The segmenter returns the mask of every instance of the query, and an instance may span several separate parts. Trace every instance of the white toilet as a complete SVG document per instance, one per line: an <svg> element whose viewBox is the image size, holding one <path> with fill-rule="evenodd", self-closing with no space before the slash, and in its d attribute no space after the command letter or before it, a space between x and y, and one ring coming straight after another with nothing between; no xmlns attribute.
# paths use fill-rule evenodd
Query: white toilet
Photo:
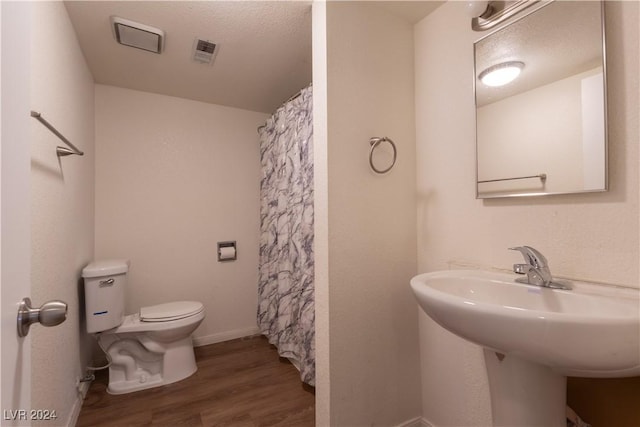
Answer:
<svg viewBox="0 0 640 427"><path fill-rule="evenodd" d="M122 394L172 383L187 378L197 371L191 335L200 324L205 316L204 306L200 302L182 301L144 307L137 313L124 316L124 291L129 264L127 260L106 260L89 263L82 271L85 287L85 299L87 332L98 333L99 343L110 359L108 393L113 394Z"/></svg>

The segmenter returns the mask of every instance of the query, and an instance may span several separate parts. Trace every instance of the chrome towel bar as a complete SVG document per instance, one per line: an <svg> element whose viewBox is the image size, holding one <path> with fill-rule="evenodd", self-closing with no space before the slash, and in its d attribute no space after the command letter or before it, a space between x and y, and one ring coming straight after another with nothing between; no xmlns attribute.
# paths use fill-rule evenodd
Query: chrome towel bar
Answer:
<svg viewBox="0 0 640 427"><path fill-rule="evenodd" d="M46 127L60 139L71 148L62 147L57 145L56 150L57 156L61 156L76 155L83 156L84 152L80 150L66 138L53 126L46 120L42 117L41 113L35 111L31 111L31 117L35 118Z"/></svg>
<svg viewBox="0 0 640 427"><path fill-rule="evenodd" d="M515 180L526 179L535 178L539 178L543 183L546 181L547 175L545 174L537 174L539 175L524 176L520 177L506 178L487 180L477 181L479 183L486 183L504 181Z"/></svg>

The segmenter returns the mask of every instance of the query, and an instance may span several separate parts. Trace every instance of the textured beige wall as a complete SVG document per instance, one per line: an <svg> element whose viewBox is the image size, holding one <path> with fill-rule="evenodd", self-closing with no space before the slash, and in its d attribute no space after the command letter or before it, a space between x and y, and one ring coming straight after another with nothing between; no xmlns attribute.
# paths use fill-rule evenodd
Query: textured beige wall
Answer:
<svg viewBox="0 0 640 427"><path fill-rule="evenodd" d="M42 113L45 118L73 143L86 153L83 157L73 156L56 158L56 145L65 145L34 118L31 122L31 162L32 300L35 306L52 299L60 299L68 303L68 316L64 323L53 328L32 327L32 408L57 410L57 424L62 425L72 422L81 404L76 389L76 380L84 375L85 367L90 355L90 341L85 331L82 293L81 270L94 257L94 100L93 79L83 57L63 4L59 2L35 2L32 6L33 14L31 83L31 108Z"/></svg>
<svg viewBox="0 0 640 427"><path fill-rule="evenodd" d="M474 103L470 76L473 68L472 44L477 35L471 33L465 2L448 2L415 26L418 214L418 271L423 272L452 268L463 263L485 268L509 269L514 262L519 262L519 255L506 249L512 246L526 244L538 248L548 257L553 274L559 276L629 286L639 288L639 243L638 92L638 2L607 2L607 29L609 133L609 192L588 194L484 201L475 199ZM487 425L490 421L487 381L480 349L443 330L421 313L423 416L435 425Z"/></svg>
<svg viewBox="0 0 640 427"><path fill-rule="evenodd" d="M414 92L413 77L413 27L370 2L330 2L326 4L328 108L327 148L328 206L328 266L330 367L330 425L341 426L376 425L396 425L420 414L418 362L417 308L409 287L409 279L416 273ZM398 148L398 160L392 171L386 175L376 175L368 166L369 137L388 136L394 140Z"/></svg>
<svg viewBox="0 0 640 427"><path fill-rule="evenodd" d="M197 344L204 344L256 333L257 274L259 227L259 192L260 178L259 145L256 129L269 115L171 97L96 84L96 258L125 258L132 261L126 294L126 313L133 313L143 306L178 300L195 300L203 303L207 312L205 320L194 334ZM217 261L217 241L237 240L238 261L221 263Z"/></svg>

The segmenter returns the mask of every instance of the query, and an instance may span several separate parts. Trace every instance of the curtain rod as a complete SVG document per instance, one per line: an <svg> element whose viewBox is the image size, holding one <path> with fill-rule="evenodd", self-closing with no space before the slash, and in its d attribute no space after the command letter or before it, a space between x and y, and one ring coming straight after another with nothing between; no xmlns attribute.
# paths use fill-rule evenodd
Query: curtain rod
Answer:
<svg viewBox="0 0 640 427"><path fill-rule="evenodd" d="M309 84L309 85L301 89L282 103L276 109L276 111L283 106L289 102L294 100L300 96L302 91L308 87L312 87L312 83ZM257 129L258 132L267 125L265 124L260 126Z"/></svg>

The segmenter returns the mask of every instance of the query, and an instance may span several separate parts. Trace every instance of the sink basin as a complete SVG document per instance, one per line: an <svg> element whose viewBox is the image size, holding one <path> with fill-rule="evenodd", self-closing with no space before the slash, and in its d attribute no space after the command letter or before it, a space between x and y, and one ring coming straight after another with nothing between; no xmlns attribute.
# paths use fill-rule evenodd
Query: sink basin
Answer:
<svg viewBox="0 0 640 427"><path fill-rule="evenodd" d="M451 270L418 275L411 280L411 286L421 308L441 326L459 336L486 348L505 354L512 354L549 367L566 376L596 377L623 377L640 375L640 291L572 281L573 290L568 291L543 288L514 282L517 275L473 270Z"/></svg>
<svg viewBox="0 0 640 427"><path fill-rule="evenodd" d="M483 347L489 382L493 422L494 426L525 426L566 427L565 413L566 399L566 376L597 377L619 377L640 376L640 290L587 283L571 282L572 290L549 289L515 282L516 274L471 270L451 270L418 275L411 280L411 287L421 308L438 324L452 333Z"/></svg>

